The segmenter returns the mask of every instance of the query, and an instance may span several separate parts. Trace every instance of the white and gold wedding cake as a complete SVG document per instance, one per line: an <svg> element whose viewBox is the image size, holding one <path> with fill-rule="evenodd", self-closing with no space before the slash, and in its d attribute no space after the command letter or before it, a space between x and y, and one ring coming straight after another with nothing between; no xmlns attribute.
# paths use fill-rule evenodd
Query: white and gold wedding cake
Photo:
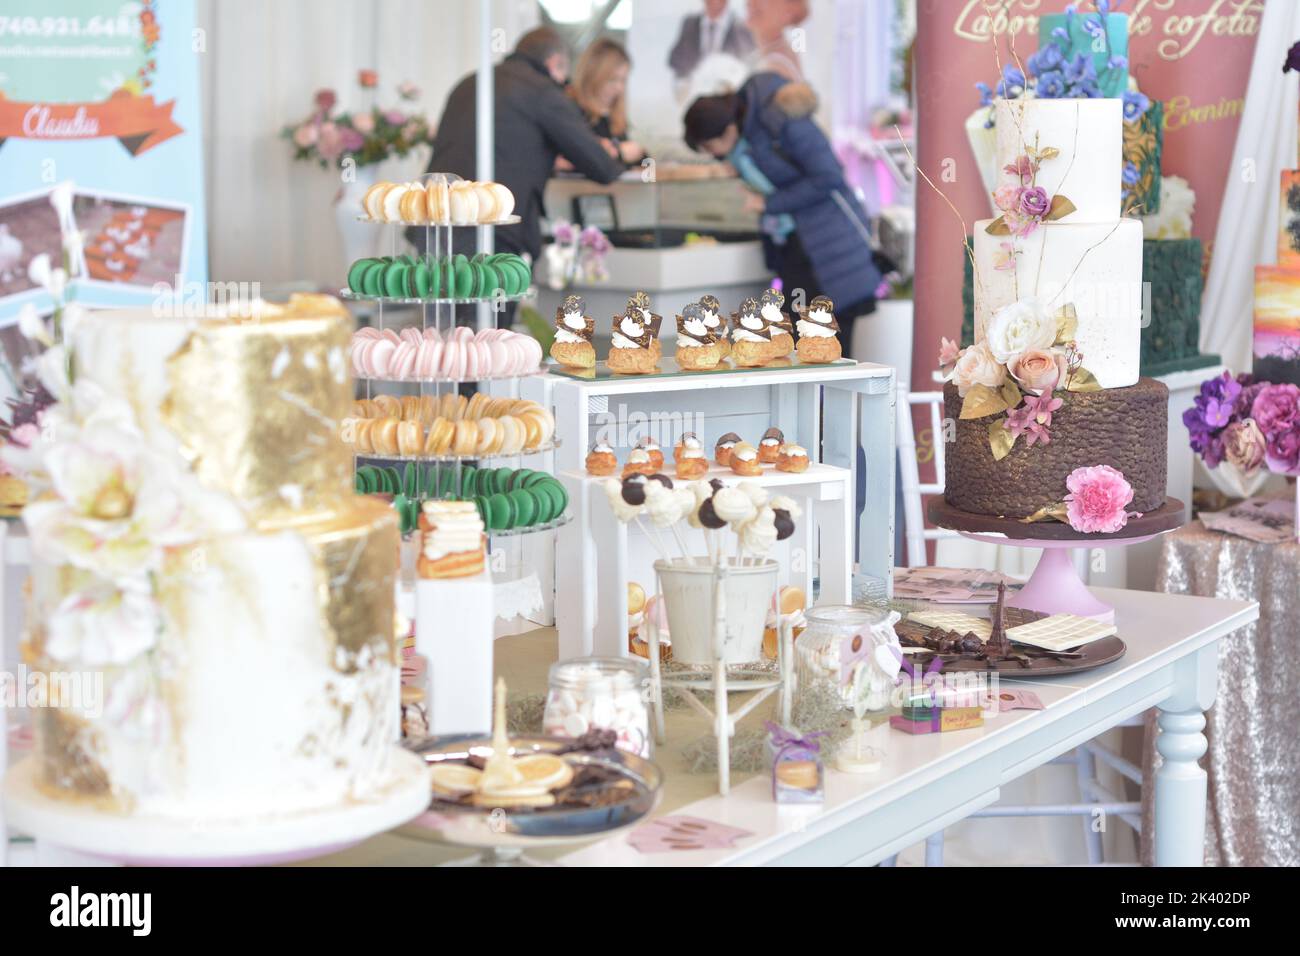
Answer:
<svg viewBox="0 0 1300 956"><path fill-rule="evenodd" d="M81 674L82 693L36 712L40 785L48 795L119 812L188 819L245 819L333 807L379 794L392 780L400 707L394 607L399 541L395 512L385 505L352 493L351 457L338 432L353 398L346 356L353 321L333 298L296 295L285 307L267 304L251 317L186 318L140 310L89 312L42 361L42 377L57 399L24 463L36 488L24 514L35 556L25 654L30 668L52 675Z"/></svg>

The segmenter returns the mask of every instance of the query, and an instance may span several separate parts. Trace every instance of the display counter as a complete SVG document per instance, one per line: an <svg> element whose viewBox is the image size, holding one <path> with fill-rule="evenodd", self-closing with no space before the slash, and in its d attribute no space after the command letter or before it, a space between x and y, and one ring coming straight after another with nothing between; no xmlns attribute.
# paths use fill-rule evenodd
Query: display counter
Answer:
<svg viewBox="0 0 1300 956"><path fill-rule="evenodd" d="M598 283L575 282L557 290L544 254L537 267L538 307L543 316L552 316L565 295L575 293L586 297L589 313L597 319L597 337L609 337L608 319L622 310L628 296L640 290L648 293L666 319L675 315L679 306L707 294L716 295L727 310L735 309L743 298L757 295L770 285L771 273L765 266L754 215L745 209L746 186L723 164L660 164L630 171L611 185L601 185L573 175L551 179L545 194L546 209L552 218L598 225L614 243L605 260L608 278ZM660 337L667 338L676 334L673 322L664 322Z"/></svg>

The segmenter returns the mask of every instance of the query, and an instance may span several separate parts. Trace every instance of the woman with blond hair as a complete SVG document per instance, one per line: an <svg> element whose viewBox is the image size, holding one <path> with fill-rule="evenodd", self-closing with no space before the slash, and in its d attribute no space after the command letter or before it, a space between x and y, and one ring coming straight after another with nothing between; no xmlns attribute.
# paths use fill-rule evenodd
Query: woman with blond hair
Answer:
<svg viewBox="0 0 1300 956"><path fill-rule="evenodd" d="M600 38L591 43L579 56L568 90L569 94L583 112L596 135L607 141L626 165L635 165L645 157L645 151L639 144L627 140L626 90L631 61L623 46L607 38Z"/></svg>

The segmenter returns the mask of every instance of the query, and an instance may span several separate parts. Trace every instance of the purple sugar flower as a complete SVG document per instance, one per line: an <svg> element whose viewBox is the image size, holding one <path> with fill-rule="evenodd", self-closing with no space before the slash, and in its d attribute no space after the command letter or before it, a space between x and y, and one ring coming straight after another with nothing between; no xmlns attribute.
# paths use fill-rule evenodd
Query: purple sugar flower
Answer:
<svg viewBox="0 0 1300 956"><path fill-rule="evenodd" d="M1008 413L1004 425L1016 437L1025 436L1027 445L1031 447L1037 442L1050 443L1050 428L1052 420L1052 414L1062 406L1064 400L1053 397L1052 389L1045 389L1041 395L1027 395L1022 405Z"/></svg>
<svg viewBox="0 0 1300 956"><path fill-rule="evenodd" d="M1150 106L1150 99L1139 91L1125 91L1122 96L1123 106L1123 114L1125 122L1134 122L1143 116Z"/></svg>
<svg viewBox="0 0 1300 956"><path fill-rule="evenodd" d="M1038 98L1060 98L1064 96L1066 87L1064 76L1059 70L1054 69L1043 73L1039 77L1036 91Z"/></svg>
<svg viewBox="0 0 1300 956"><path fill-rule="evenodd" d="M1041 218L1046 215L1050 207L1050 199L1043 187L1035 186L1022 189L1020 196L1020 211L1022 215L1031 218Z"/></svg>

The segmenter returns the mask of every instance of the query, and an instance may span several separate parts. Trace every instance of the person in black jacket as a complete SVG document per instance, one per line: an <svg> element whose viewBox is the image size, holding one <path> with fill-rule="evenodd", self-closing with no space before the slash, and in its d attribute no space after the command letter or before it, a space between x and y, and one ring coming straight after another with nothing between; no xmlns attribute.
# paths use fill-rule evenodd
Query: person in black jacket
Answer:
<svg viewBox="0 0 1300 956"><path fill-rule="evenodd" d="M494 179L511 189L521 223L495 229L496 249L539 256L542 244L540 220L543 214L543 193L558 155L563 155L577 171L602 184L612 182L624 170L614 147L598 138L575 102L563 90L571 63L562 37L553 29L542 27L525 34L508 57L494 69L495 136ZM472 73L460 81L449 96L437 128L429 172L452 172L470 181L476 177L476 76ZM454 238L456 251L472 249L474 231L468 228ZM425 229L413 226L406 234L417 247L424 248Z"/></svg>

